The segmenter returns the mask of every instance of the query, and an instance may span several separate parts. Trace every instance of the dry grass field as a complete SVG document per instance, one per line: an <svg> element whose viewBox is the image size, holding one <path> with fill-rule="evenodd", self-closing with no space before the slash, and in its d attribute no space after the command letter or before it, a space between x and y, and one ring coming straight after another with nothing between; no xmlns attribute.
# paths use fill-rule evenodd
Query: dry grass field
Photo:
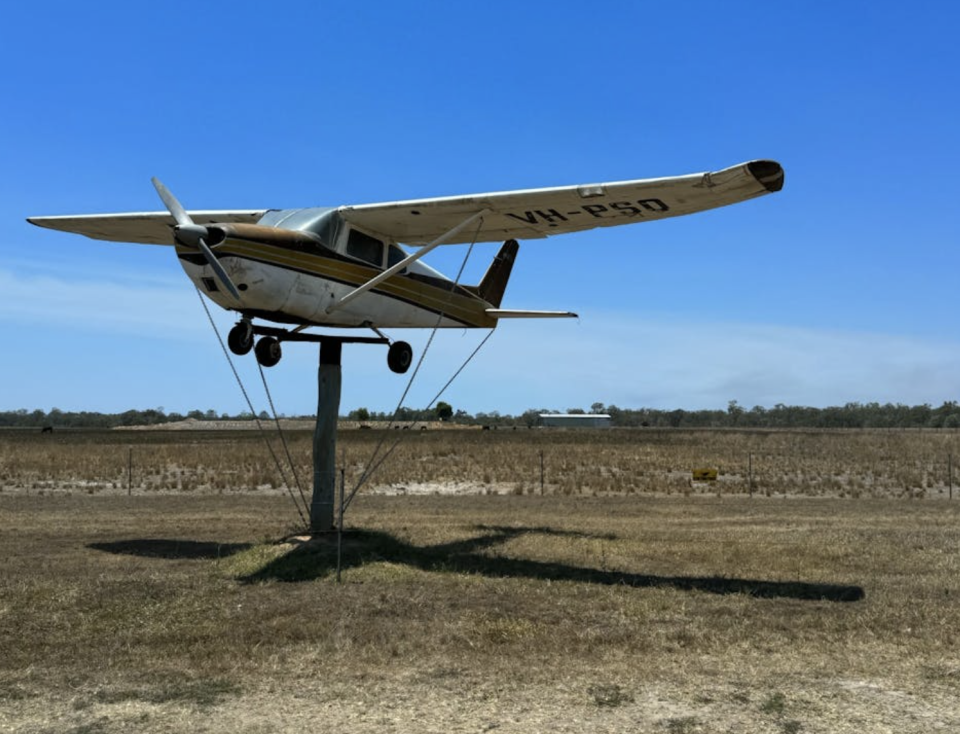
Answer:
<svg viewBox="0 0 960 734"><path fill-rule="evenodd" d="M754 492L771 496L794 495L848 497L947 497L951 454L960 464L960 431L725 431L653 429L480 431L476 430L344 430L339 440L348 480L359 476L376 445L384 440L385 449L400 439L401 443L370 486L372 490L391 493L449 491L526 494L541 494L540 455L545 467L543 493L576 496L651 494L748 494L751 468ZM200 431L68 431L42 436L36 431L0 430L0 492L84 492L92 494L126 492L129 482L133 493L275 492L283 483L260 434L254 430ZM311 476L312 433L302 430L287 433L298 475L308 483ZM719 468L719 482L691 485L691 470L703 467ZM278 456L284 453L274 433L271 441ZM960 483L959 469L953 482Z"/></svg>
<svg viewBox="0 0 960 734"><path fill-rule="evenodd" d="M946 434L673 434L476 432L463 436L411 435L373 488L472 482L475 494L456 496L367 494L350 508L340 584L336 583L333 543L276 542L296 524L290 499L255 473L264 462L254 435L205 435L188 438L128 433L56 435L0 434L0 731L47 732L300 731L385 732L923 732L960 730L960 503L940 498L939 465L955 440ZM356 473L378 432L358 431L342 437L350 469ZM724 473L715 487L690 486L689 466L715 463ZM764 474L760 455L793 457L774 474ZM757 493L747 497L743 466L752 452ZM125 496L129 445L136 459L133 496ZM539 495L539 451L547 465L546 495ZM293 447L298 459L309 450L309 437L297 435Z"/></svg>

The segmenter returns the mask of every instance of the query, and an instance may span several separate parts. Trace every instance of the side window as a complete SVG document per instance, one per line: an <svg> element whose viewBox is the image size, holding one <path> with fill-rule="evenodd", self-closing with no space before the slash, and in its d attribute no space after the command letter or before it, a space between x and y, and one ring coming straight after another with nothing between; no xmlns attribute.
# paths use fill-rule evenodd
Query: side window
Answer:
<svg viewBox="0 0 960 734"><path fill-rule="evenodd" d="M403 260L407 255L401 248L395 245L390 245L388 249L388 267L395 265ZM407 268L405 268L400 272L406 272Z"/></svg>
<svg viewBox="0 0 960 734"><path fill-rule="evenodd" d="M347 245L347 254L370 263L381 268L383 261L383 243L379 240L355 229L351 228L349 233Z"/></svg>

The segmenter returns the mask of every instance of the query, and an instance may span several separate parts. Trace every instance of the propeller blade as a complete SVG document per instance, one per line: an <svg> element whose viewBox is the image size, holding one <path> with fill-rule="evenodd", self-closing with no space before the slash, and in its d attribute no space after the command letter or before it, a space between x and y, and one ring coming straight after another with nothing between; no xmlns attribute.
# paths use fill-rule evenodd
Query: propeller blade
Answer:
<svg viewBox="0 0 960 734"><path fill-rule="evenodd" d="M175 230L175 238L185 245L197 247L201 252L213 271L217 279L227 292L236 300L240 302L240 293L204 239L208 234L207 227L195 224L176 198L157 178L153 177L151 181L164 204L177 223Z"/></svg>
<svg viewBox="0 0 960 734"><path fill-rule="evenodd" d="M240 300L240 293L226 272L204 240L201 238L197 240L197 245L201 251L217 278L226 290L238 301Z"/></svg>
<svg viewBox="0 0 960 734"><path fill-rule="evenodd" d="M156 190L167 209L174 218L178 225L183 226L188 226L193 225L193 221L183 208L179 202L165 186L154 176L151 180Z"/></svg>

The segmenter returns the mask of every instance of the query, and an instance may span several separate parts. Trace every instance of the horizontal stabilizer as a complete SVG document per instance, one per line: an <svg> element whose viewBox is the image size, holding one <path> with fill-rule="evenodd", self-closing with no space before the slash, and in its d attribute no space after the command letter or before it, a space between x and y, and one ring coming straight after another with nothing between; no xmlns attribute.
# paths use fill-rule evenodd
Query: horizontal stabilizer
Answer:
<svg viewBox="0 0 960 734"><path fill-rule="evenodd" d="M578 314L567 311L522 310L502 309L486 309L485 312L488 316L499 319L504 318L578 318Z"/></svg>

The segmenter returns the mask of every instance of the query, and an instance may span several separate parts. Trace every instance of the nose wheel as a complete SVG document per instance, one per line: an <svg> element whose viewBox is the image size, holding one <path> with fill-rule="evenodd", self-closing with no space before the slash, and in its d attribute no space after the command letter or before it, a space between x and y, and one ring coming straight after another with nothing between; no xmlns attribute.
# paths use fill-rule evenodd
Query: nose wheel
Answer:
<svg viewBox="0 0 960 734"><path fill-rule="evenodd" d="M263 336L255 343L255 330L249 320L241 320L228 333L227 343L229 348L234 354L242 356L248 354L253 348L257 360L263 367L271 367L276 365L282 357L282 351L279 340L272 336Z"/></svg>
<svg viewBox="0 0 960 734"><path fill-rule="evenodd" d="M252 324L248 321L242 320L235 325L229 332L227 341L230 349L234 354L242 356L250 352L254 345L254 332Z"/></svg>

